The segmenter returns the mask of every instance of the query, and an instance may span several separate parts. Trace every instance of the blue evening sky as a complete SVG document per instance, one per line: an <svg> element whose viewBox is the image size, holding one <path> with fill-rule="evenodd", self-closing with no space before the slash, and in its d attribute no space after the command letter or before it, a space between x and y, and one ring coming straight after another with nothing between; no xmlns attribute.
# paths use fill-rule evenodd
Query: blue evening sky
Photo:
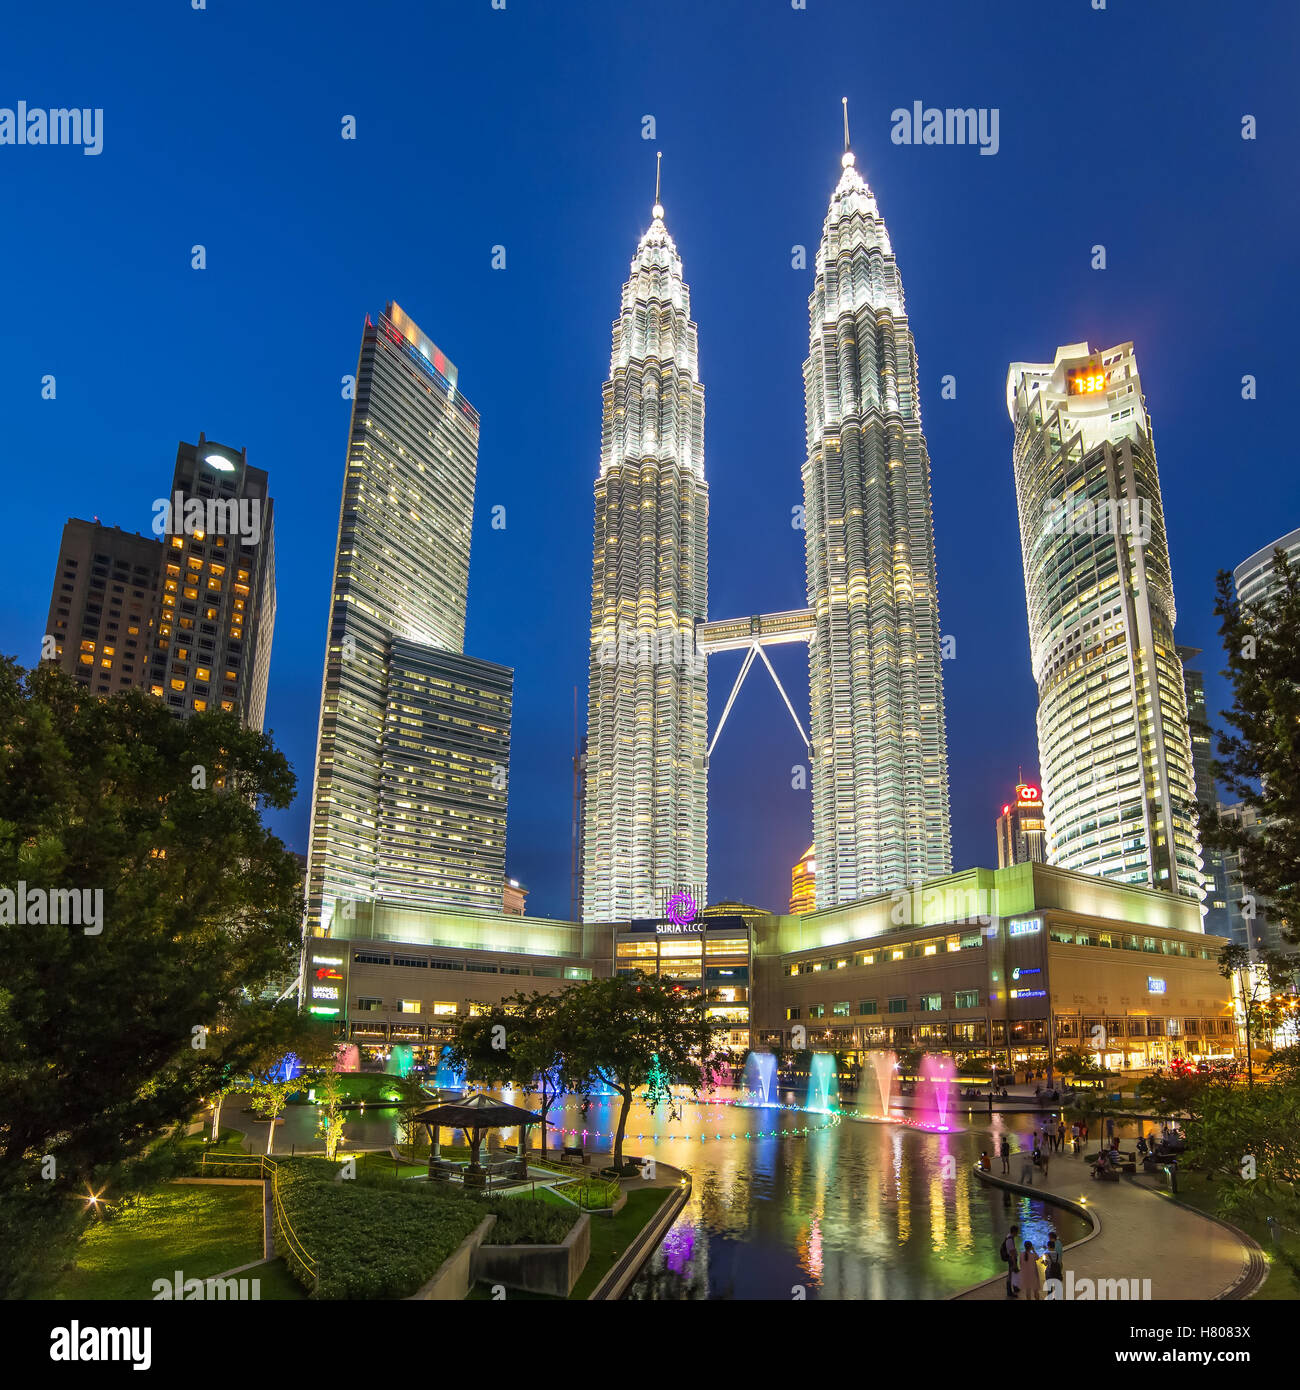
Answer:
<svg viewBox="0 0 1300 1390"><path fill-rule="evenodd" d="M75 514L146 532L180 441L205 432L269 471L277 510L278 613L267 724L299 773L299 800L275 822L290 847L305 850L325 632L349 410L339 380L354 370L363 318L396 298L459 367L461 388L483 416L466 651L516 668L508 868L531 887L530 913L568 915L573 686L584 712L593 498L612 317L652 200L655 150L663 149L666 220L683 256L699 330L711 503L710 613L719 618L804 604L803 534L790 527L804 453L802 378L812 271L791 269L792 246L815 248L840 162L840 96L849 96L854 148L893 238L918 351L933 483L942 627L958 647L945 672L955 866L995 863L993 821L1018 771L1036 768L1036 734L1004 384L1010 360L1050 360L1058 344L1135 342L1156 437L1179 608L1178 636L1218 672L1213 576L1300 523L1300 479L1285 405L1297 313L1297 9L1292 3L1225 5L1169 0L1052 0L1046 4L790 0L524 0L350 5L173 1L134 10L89 3L11 8L0 58L0 107L103 107L104 151L0 146L0 247L8 313L0 350L7 539L0 599L0 650L36 662L63 522ZM710 894L782 908L792 865L811 839L809 793L790 789L803 749L770 681L751 676L711 767ZM914 103L998 108L1000 151L891 144L890 111ZM773 654L805 724L808 682L801 648ZM711 662L711 728L741 660L732 653ZM1227 703L1218 674L1208 680L1211 710ZM1242 401L1245 373L1258 378L1258 400ZM206 246L207 269L190 269L192 245ZM43 375L57 377L57 399L41 400ZM1257 118L1258 139L1240 138L1244 114ZM343 116L356 116L358 139L340 138ZM956 376L956 400L939 398L945 374ZM1106 246L1107 269L1090 268L1095 243Z"/></svg>

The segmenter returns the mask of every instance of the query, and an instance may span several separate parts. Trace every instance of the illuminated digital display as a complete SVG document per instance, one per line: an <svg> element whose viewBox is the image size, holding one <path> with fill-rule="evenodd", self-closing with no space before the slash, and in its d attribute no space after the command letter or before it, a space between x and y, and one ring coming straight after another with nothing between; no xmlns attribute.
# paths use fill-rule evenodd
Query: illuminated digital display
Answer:
<svg viewBox="0 0 1300 1390"><path fill-rule="evenodd" d="M1039 804L1041 800L1041 793L1039 788L1028 784L1018 784L1015 789L1017 802L1022 805L1027 804Z"/></svg>
<svg viewBox="0 0 1300 1390"><path fill-rule="evenodd" d="M1103 368L1094 367L1082 369L1068 373L1068 389L1070 395L1097 394L1105 391L1107 384L1107 373Z"/></svg>
<svg viewBox="0 0 1300 1390"><path fill-rule="evenodd" d="M1014 920L1009 924L1008 933L1012 937L1040 933L1042 929L1042 918L1030 918Z"/></svg>

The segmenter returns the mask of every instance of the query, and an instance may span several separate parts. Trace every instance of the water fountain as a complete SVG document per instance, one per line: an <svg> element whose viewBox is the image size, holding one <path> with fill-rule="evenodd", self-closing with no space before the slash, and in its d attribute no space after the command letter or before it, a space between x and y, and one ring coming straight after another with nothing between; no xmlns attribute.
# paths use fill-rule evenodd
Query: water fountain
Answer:
<svg viewBox="0 0 1300 1390"><path fill-rule="evenodd" d="M776 1057L772 1053L750 1051L746 1057L742 1079L743 1104L773 1108L778 1105L777 1092Z"/></svg>
<svg viewBox="0 0 1300 1390"><path fill-rule="evenodd" d="M388 1059L385 1066L385 1071L389 1074L404 1078L409 1075L413 1064L412 1048L404 1044L396 1044L391 1047Z"/></svg>
<svg viewBox="0 0 1300 1390"><path fill-rule="evenodd" d="M358 1072L360 1068L360 1054L358 1045L354 1043L340 1043L335 1046L334 1059L334 1071L340 1073Z"/></svg>
<svg viewBox="0 0 1300 1390"><path fill-rule="evenodd" d="M955 1066L952 1057L927 1053L922 1057L920 1067L920 1081L917 1094L918 1104L916 1113L920 1122L927 1127L945 1130L949 1128L948 1118L952 1105L952 1084L955 1077Z"/></svg>
<svg viewBox="0 0 1300 1390"><path fill-rule="evenodd" d="M836 1060L834 1054L825 1052L815 1052L811 1055L806 1109L813 1113L827 1114L834 1112L834 1101L838 1088L836 1072Z"/></svg>
<svg viewBox="0 0 1300 1390"><path fill-rule="evenodd" d="M440 1052L438 1064L434 1081L435 1087L440 1090L463 1090L465 1086L465 1067L453 1068L448 1059L449 1048L443 1047Z"/></svg>
<svg viewBox="0 0 1300 1390"><path fill-rule="evenodd" d="M897 1067L897 1055L892 1051L872 1051L869 1056L879 1099L881 1118L890 1118L890 1109L893 1089Z"/></svg>

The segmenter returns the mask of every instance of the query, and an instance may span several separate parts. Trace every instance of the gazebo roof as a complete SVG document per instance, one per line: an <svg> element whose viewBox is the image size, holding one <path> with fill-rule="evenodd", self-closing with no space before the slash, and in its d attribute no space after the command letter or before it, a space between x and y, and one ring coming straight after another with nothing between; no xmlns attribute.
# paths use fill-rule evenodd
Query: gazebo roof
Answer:
<svg viewBox="0 0 1300 1390"><path fill-rule="evenodd" d="M473 1093L460 1101L446 1102L419 1113L414 1118L418 1123L454 1128L481 1129L541 1123L541 1114L512 1105L486 1093Z"/></svg>

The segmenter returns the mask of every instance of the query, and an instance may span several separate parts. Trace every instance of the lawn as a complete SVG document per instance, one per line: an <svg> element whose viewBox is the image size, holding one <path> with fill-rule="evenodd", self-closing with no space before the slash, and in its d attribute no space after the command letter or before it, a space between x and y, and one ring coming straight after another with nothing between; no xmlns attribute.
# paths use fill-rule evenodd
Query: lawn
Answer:
<svg viewBox="0 0 1300 1390"><path fill-rule="evenodd" d="M1223 1217L1256 1240L1264 1250L1268 1263L1268 1273L1262 1287L1251 1297L1267 1301L1300 1299L1300 1281L1289 1267L1275 1256L1276 1247L1265 1221L1241 1216ZM1218 1216L1218 1193L1215 1184L1207 1181L1203 1175L1179 1170L1177 1200L1209 1215ZM1285 1246L1295 1259L1300 1259L1300 1239L1288 1235Z"/></svg>
<svg viewBox="0 0 1300 1390"><path fill-rule="evenodd" d="M202 1187L166 1186L140 1198L110 1220L91 1220L75 1250L75 1267L60 1273L37 1297L48 1299L153 1299L153 1281L172 1278L179 1268L184 1278L207 1278L263 1258L263 1195L261 1187Z"/></svg>

